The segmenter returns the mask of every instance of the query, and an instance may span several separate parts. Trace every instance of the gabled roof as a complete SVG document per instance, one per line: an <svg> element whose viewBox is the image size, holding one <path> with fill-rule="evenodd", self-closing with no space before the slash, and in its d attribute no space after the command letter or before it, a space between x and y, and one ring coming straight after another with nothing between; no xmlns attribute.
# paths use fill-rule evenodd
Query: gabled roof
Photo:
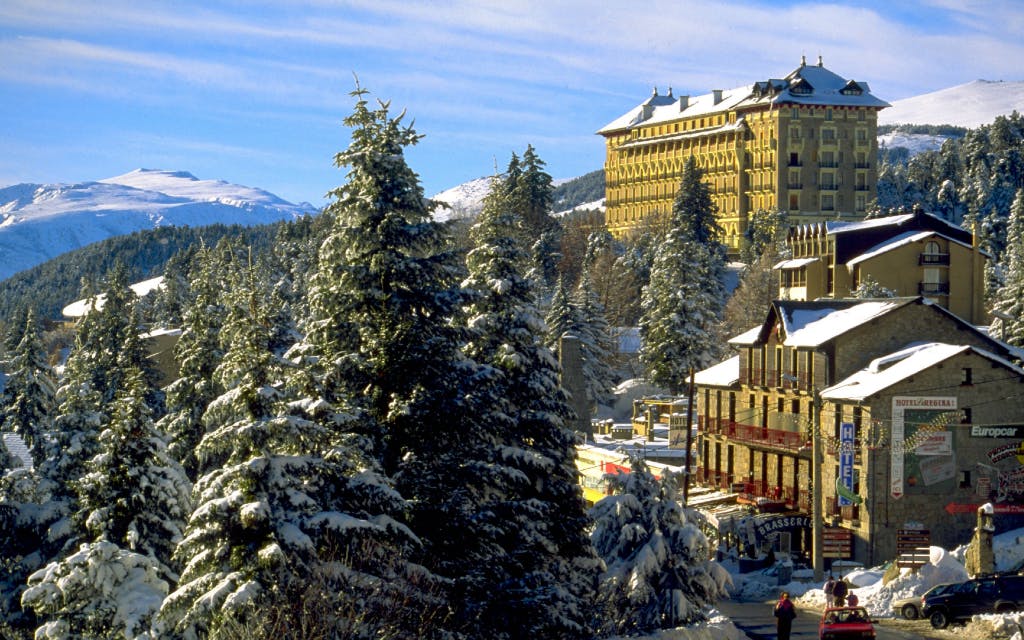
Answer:
<svg viewBox="0 0 1024 640"><path fill-rule="evenodd" d="M674 97L670 89L667 95L660 95L656 92L644 102L598 130L597 134L607 134L628 129L641 124L653 124L708 114L725 112L749 107L768 106L775 107L790 104L884 108L891 105L871 94L867 83L845 79L824 67L819 57L818 65L808 65L804 62L783 79L769 79L727 90L718 90L694 97L686 96Z"/></svg>
<svg viewBox="0 0 1024 640"><path fill-rule="evenodd" d="M967 345L952 345L944 343L914 343L901 350L875 359L866 367L834 385L825 389L820 393L823 399L838 401L862 401L894 385L956 356L967 353L974 353L992 362L994 366L1001 366L1024 379L1024 369L1001 357L987 350Z"/></svg>
<svg viewBox="0 0 1024 640"><path fill-rule="evenodd" d="M942 237L952 242L971 249L971 245L933 230L909 231L902 233L869 248L863 253L848 260L845 264L850 267L903 246L924 240L931 237Z"/></svg>
<svg viewBox="0 0 1024 640"><path fill-rule="evenodd" d="M740 357L737 355L726 360L694 374L694 383L697 385L706 386L727 387L739 384L739 369Z"/></svg>
<svg viewBox="0 0 1024 640"><path fill-rule="evenodd" d="M765 321L759 329L749 331L730 340L730 344L749 346L766 342L777 321L781 324L783 344L787 346L815 348L869 321L920 299L915 297L875 300L857 300L851 299L804 301L774 300Z"/></svg>

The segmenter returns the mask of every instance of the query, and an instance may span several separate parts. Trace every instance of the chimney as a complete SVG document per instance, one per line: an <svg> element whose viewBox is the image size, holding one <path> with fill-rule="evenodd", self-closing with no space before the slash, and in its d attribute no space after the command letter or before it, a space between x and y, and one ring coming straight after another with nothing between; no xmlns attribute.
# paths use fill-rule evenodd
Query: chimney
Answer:
<svg viewBox="0 0 1024 640"><path fill-rule="evenodd" d="M819 53L817 65L819 67L823 67L823 60L821 55Z"/></svg>
<svg viewBox="0 0 1024 640"><path fill-rule="evenodd" d="M689 100L689 95L683 95L678 98L679 107L679 111L681 112L688 108Z"/></svg>
<svg viewBox="0 0 1024 640"><path fill-rule="evenodd" d="M723 90L719 89L715 89L712 91L714 99L714 104L719 104L722 100L722 96Z"/></svg>

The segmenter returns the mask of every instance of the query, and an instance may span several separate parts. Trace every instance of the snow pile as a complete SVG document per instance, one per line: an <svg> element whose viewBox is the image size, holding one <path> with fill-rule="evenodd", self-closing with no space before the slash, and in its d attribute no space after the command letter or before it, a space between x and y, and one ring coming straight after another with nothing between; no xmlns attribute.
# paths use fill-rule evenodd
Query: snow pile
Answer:
<svg viewBox="0 0 1024 640"><path fill-rule="evenodd" d="M734 625L731 620L720 614L711 617L708 621L681 628L666 630L643 636L628 636L629 640L745 640L745 634Z"/></svg>

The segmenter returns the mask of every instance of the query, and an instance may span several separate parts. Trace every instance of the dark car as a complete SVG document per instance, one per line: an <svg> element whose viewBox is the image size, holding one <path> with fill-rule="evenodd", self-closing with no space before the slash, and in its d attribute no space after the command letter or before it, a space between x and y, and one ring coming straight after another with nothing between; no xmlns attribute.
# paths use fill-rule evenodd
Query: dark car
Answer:
<svg viewBox="0 0 1024 640"><path fill-rule="evenodd" d="M876 635L871 618L864 607L839 607L826 609L823 613L819 625L819 640L854 640L873 639Z"/></svg>
<svg viewBox="0 0 1024 640"><path fill-rule="evenodd" d="M952 585L940 593L927 593L922 601L922 615L929 619L934 628L944 628L952 622L969 620L973 615L999 613L1024 610L1024 575L996 575L976 578Z"/></svg>
<svg viewBox="0 0 1024 640"><path fill-rule="evenodd" d="M897 600L893 602L893 609L895 614L909 620L914 620L920 617L924 599L932 595L937 595L943 592L955 583L946 583L937 585L926 591L921 595L914 596Z"/></svg>

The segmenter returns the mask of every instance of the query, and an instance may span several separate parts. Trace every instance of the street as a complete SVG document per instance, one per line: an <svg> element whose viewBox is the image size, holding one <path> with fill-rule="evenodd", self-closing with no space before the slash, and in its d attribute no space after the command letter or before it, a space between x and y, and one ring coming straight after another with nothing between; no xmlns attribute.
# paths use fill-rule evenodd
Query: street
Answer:
<svg viewBox="0 0 1024 640"><path fill-rule="evenodd" d="M775 619L773 615L774 601L762 602L745 602L729 600L721 600L717 608L752 640L774 640L776 636ZM950 632L933 630L926 621L908 621L883 619L874 623L878 640L915 640L919 639L940 640L949 640ZM802 609L797 605L797 617L793 622L791 640L816 640L818 636L818 623L821 611Z"/></svg>

